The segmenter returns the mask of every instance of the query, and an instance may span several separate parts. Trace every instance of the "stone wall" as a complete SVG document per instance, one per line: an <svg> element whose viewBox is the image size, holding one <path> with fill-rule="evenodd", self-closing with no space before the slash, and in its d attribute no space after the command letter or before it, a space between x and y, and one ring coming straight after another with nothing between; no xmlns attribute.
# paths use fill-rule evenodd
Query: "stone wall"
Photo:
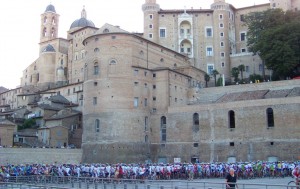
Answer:
<svg viewBox="0 0 300 189"><path fill-rule="evenodd" d="M82 149L51 149L31 148L0 148L0 164L16 164L37 163L47 164L60 163L68 163L77 164L81 162L82 153Z"/></svg>

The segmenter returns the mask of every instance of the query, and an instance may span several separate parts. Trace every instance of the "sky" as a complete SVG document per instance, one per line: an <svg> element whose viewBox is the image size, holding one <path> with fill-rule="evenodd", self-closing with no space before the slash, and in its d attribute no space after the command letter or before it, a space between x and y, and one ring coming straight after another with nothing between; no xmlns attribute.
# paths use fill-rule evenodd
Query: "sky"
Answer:
<svg viewBox="0 0 300 189"><path fill-rule="evenodd" d="M45 10L50 3L55 6L56 12L60 15L59 22L59 30L58 37L65 38L72 22L80 18L83 5L87 12L87 19L93 21L96 27L100 27L106 23L117 25L130 32L143 32L143 14L141 7L145 0L68 0L4 0L0 7L0 16L1 20L0 33L0 85L9 89L13 89L20 85L20 80L23 70L38 58L39 51L40 27L40 16ZM193 7L195 9L208 9L214 0L156 0L162 9L181 9ZM269 3L269 0L226 0L226 2L231 4L235 7L238 8L266 3Z"/></svg>

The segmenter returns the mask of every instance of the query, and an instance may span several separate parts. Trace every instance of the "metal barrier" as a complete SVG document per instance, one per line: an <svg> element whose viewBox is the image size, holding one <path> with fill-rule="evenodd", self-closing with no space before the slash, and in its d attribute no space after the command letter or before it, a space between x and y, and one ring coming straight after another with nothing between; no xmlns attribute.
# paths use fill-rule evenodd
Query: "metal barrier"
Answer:
<svg viewBox="0 0 300 189"><path fill-rule="evenodd" d="M38 175L40 176L26 176L10 177L8 182L0 182L0 189L5 189L9 188L14 189L65 189L75 188L82 189L226 189L226 184L223 182L205 182L197 181L175 180L155 181L157 180L140 180L108 179L102 178L80 177L61 177ZM280 185L274 184L270 185L262 184L247 184L240 182L238 183L239 189L297 189L286 185Z"/></svg>

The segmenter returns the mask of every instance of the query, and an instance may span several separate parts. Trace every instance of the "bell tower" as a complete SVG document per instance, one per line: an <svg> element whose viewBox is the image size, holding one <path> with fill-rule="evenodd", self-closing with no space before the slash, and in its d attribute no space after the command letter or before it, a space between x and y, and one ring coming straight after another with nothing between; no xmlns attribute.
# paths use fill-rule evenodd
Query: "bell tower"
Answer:
<svg viewBox="0 0 300 189"><path fill-rule="evenodd" d="M55 8L52 4L51 4L47 6L45 11L41 16L40 43L51 40L57 38L58 34L58 27L59 19L59 15L56 13Z"/></svg>

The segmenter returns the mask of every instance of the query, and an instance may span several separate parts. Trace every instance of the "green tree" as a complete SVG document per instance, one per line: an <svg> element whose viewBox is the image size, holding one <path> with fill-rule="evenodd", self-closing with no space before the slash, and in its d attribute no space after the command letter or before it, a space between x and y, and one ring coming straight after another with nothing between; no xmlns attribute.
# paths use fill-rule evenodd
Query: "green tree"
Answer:
<svg viewBox="0 0 300 189"><path fill-rule="evenodd" d="M243 78L243 73L245 70L245 66L242 64L238 66L239 71L240 71L241 77L242 83L244 79Z"/></svg>
<svg viewBox="0 0 300 189"><path fill-rule="evenodd" d="M271 9L261 12L255 12L251 13L245 17L245 24L248 28L247 37L247 41L249 48L254 54L258 54L264 61L265 64L268 69L272 69L274 73L282 79L288 76L292 77L293 76L299 74L300 60L300 11L291 11L285 12L280 9Z"/></svg>
<svg viewBox="0 0 300 189"><path fill-rule="evenodd" d="M36 120L31 118L30 119L26 119L22 125L18 126L18 130L21 130L34 127L35 125L36 127Z"/></svg>
<svg viewBox="0 0 300 189"><path fill-rule="evenodd" d="M223 78L220 76L217 81L217 86L223 86Z"/></svg>
<svg viewBox="0 0 300 189"><path fill-rule="evenodd" d="M235 67L233 67L231 71L231 76L235 78L234 79L235 83L238 82L239 72L240 74L239 68Z"/></svg>
<svg viewBox="0 0 300 189"><path fill-rule="evenodd" d="M216 78L219 73L217 70L212 70L212 74L214 78L215 84L216 87L217 85L217 79Z"/></svg>
<svg viewBox="0 0 300 189"><path fill-rule="evenodd" d="M210 80L210 75L209 75L206 73L204 77L206 83L206 87L208 87L208 83Z"/></svg>

